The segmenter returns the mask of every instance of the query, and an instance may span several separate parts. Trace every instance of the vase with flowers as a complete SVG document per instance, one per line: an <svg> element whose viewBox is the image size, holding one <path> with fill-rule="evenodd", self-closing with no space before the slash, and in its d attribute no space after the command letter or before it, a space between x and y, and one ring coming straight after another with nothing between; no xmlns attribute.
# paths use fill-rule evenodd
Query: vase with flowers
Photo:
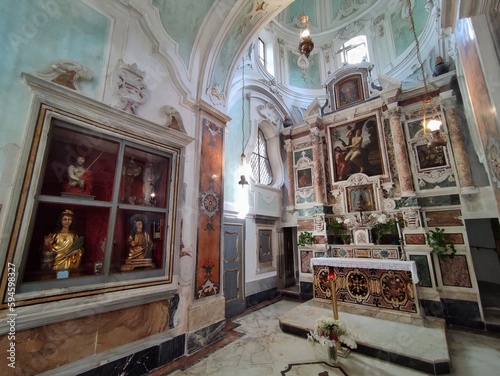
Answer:
<svg viewBox="0 0 500 376"><path fill-rule="evenodd" d="M309 332L307 339L312 345L318 343L327 349L328 359L329 363L336 363L338 355L337 348L338 350L338 344L342 343L352 349L358 348L354 338L347 328L344 322L335 319L331 317L326 317L324 316L316 321L314 329Z"/></svg>
<svg viewBox="0 0 500 376"><path fill-rule="evenodd" d="M328 239L328 243L338 244L338 239L340 238L344 244L348 244L350 241L350 232L347 226L344 221L341 217L337 217L330 220L327 226L327 235L332 235L333 237L330 242Z"/></svg>
<svg viewBox="0 0 500 376"><path fill-rule="evenodd" d="M382 213L378 214L372 214L374 222L373 230L377 244L382 244L383 240L386 240L386 237L396 244L399 244L399 231L398 226L402 225L402 220L395 215Z"/></svg>

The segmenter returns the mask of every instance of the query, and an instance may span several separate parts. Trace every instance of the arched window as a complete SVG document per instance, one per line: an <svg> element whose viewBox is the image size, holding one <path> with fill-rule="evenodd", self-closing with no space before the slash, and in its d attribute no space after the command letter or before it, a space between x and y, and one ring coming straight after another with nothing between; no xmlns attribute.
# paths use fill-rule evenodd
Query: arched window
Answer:
<svg viewBox="0 0 500 376"><path fill-rule="evenodd" d="M344 43L342 48L340 51L342 52L341 57L343 63L355 64L366 61L369 61L367 40L365 35L360 35L355 37Z"/></svg>
<svg viewBox="0 0 500 376"><path fill-rule="evenodd" d="M259 128L256 145L251 157L250 162L254 179L258 183L264 185L271 185L273 181L273 176L267 150L267 142L263 132Z"/></svg>
<svg viewBox="0 0 500 376"><path fill-rule="evenodd" d="M266 47L264 41L260 38L258 38L258 56L261 63L265 68L266 64L266 56L265 49Z"/></svg>

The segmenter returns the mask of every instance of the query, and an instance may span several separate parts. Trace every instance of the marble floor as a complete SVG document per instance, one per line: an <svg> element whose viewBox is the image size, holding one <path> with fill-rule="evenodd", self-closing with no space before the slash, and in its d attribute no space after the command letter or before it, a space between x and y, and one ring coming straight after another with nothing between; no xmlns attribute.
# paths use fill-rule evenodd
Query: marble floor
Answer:
<svg viewBox="0 0 500 376"><path fill-rule="evenodd" d="M149 376L172 375L176 376L191 375L217 375L260 376L281 375L290 376L301 375L398 376L426 375L424 373L353 352L346 358L339 358L338 369L321 362L325 359L324 349L320 346L311 346L305 339L289 334L283 333L279 326L278 317L300 305L299 301L281 300L272 304L241 316L231 321L236 325L229 340L213 349L177 362L178 366L155 370ZM466 330L447 329L446 334L452 369L451 375L466 376L476 375L481 376L493 376L499 374L500 364L500 335ZM427 345L428 351L433 352L432 346Z"/></svg>

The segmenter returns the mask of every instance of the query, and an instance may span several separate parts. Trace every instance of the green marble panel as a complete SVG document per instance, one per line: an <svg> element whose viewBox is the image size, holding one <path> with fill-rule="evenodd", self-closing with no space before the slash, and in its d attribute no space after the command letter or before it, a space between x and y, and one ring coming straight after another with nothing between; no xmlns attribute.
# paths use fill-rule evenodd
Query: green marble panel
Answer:
<svg viewBox="0 0 500 376"><path fill-rule="evenodd" d="M461 205L459 195L444 195L441 196L422 197L418 199L418 206L425 207L447 206L450 205Z"/></svg>
<svg viewBox="0 0 500 376"><path fill-rule="evenodd" d="M306 149L294 152L294 164L297 164L298 160L303 157L309 158L312 162L313 158L313 152L312 148L308 148L310 149Z"/></svg>
<svg viewBox="0 0 500 376"><path fill-rule="evenodd" d="M409 259L412 261L415 261L417 268L417 273L419 281L419 286L424 287L432 287L432 283L429 265L428 264L428 260L426 255L409 255Z"/></svg>

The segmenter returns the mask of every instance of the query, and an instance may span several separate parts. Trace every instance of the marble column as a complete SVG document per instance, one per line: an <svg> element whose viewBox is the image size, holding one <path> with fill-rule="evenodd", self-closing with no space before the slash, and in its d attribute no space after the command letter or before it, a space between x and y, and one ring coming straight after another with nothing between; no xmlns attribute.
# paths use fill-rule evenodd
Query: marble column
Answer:
<svg viewBox="0 0 500 376"><path fill-rule="evenodd" d="M310 129L310 134L312 146L313 154L313 161L314 181L313 181L316 199L317 204L324 204L325 200L322 168L323 166L322 159L323 161L321 150L322 145L321 142L321 133L320 129L314 126Z"/></svg>
<svg viewBox="0 0 500 376"><path fill-rule="evenodd" d="M288 206L293 208L295 204L294 181L294 169L293 152L293 148L291 143L291 139L287 139L285 142L284 147L286 151L287 161L287 167L288 189Z"/></svg>
<svg viewBox="0 0 500 376"><path fill-rule="evenodd" d="M461 131L458 123L456 107L456 98L449 92L441 93L441 105L444 110L450 141L457 170L459 182L462 192L463 193L467 193L467 191L475 191L474 183L472 177L470 166Z"/></svg>
<svg viewBox="0 0 500 376"><path fill-rule="evenodd" d="M401 191L401 195L404 197L414 196L415 194L412 181L411 172L408 159L408 154L403 129L400 118L400 109L396 106L389 109L388 114L391 130L397 171L398 173Z"/></svg>

